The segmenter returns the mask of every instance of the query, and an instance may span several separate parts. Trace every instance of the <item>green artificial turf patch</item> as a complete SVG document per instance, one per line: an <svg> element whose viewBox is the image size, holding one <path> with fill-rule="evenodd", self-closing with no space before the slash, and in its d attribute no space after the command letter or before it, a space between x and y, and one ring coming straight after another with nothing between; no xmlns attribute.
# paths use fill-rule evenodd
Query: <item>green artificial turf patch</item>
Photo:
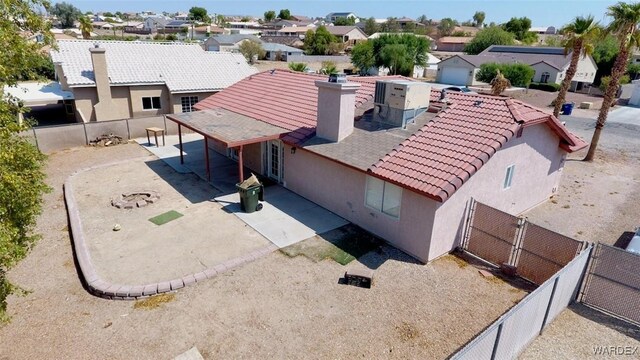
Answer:
<svg viewBox="0 0 640 360"><path fill-rule="evenodd" d="M162 225L171 221L179 218L183 216L184 215L174 210L172 210L151 218L148 220L157 225Z"/></svg>

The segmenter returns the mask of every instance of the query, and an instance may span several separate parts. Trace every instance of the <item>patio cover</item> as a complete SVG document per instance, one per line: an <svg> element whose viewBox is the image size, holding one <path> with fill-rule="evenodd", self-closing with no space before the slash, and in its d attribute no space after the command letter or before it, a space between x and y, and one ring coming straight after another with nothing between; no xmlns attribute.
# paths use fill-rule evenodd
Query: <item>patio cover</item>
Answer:
<svg viewBox="0 0 640 360"><path fill-rule="evenodd" d="M232 148L254 143L277 139L282 135L290 132L290 131L255 119L220 108L184 113L167 115L167 118L206 137L214 139L223 142L227 147Z"/></svg>
<svg viewBox="0 0 640 360"><path fill-rule="evenodd" d="M21 100L26 107L42 106L61 103L64 100L74 100L73 92L62 90L60 84L56 82L47 83L31 82L21 82L14 86L4 86L4 93L8 94Z"/></svg>
<svg viewBox="0 0 640 360"><path fill-rule="evenodd" d="M167 118L177 123L178 128L180 151L180 162L184 164L181 125L199 134L204 136L205 155L207 178L211 179L209 160L209 153L208 138L214 139L223 143L229 148L237 148L238 152L239 174L239 182L244 181L243 166L243 146L266 141L278 139L284 134L291 131L219 107L214 109L167 115Z"/></svg>

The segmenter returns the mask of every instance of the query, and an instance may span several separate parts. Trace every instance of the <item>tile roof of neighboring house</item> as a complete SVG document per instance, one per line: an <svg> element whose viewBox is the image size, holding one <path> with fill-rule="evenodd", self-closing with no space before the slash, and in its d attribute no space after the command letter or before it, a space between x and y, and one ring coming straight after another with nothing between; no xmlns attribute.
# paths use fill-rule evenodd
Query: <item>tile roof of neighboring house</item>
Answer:
<svg viewBox="0 0 640 360"><path fill-rule="evenodd" d="M438 40L438 43L444 43L461 44L465 44L470 42L473 38L474 37L455 37L451 36L453 37L443 37Z"/></svg>
<svg viewBox="0 0 640 360"><path fill-rule="evenodd" d="M213 41L221 45L233 45L243 40L248 39L259 41L259 38L254 35L242 34L230 34L226 35L222 34L223 35L216 35L210 38Z"/></svg>
<svg viewBox="0 0 640 360"><path fill-rule="evenodd" d="M277 31L283 33L299 33L304 34L309 30L315 31L314 30L316 29L312 27L304 27L297 26L293 27L284 27Z"/></svg>
<svg viewBox="0 0 640 360"><path fill-rule="evenodd" d="M227 87L258 71L247 64L242 54L207 52L196 44L113 41L99 41L100 47L106 49L107 68L110 80L112 85L166 84L170 92L205 91L216 91ZM90 50L96 42L91 40L79 40L71 41L63 40L58 42L58 50L51 50L51 56L54 63L61 63L64 74L70 87L95 86Z"/></svg>
<svg viewBox="0 0 640 360"><path fill-rule="evenodd" d="M447 97L453 103L437 114L423 113L429 120L411 134L388 133L395 138L395 147L388 144L389 136L382 139L379 131L364 133L360 129L354 132L360 140L348 138L330 147L314 141L317 114L317 89L314 81L325 79L325 76L311 75L283 70L276 70L256 74L196 104L197 109L221 108L292 131L283 137L284 141L310 150L357 168L365 169L374 175L439 201L444 201L487 162L507 141L516 135L521 127L545 123L561 138L560 147L567 151L576 151L586 146L585 142L572 134L553 116L520 101L504 97L449 92ZM390 80L394 77L350 77L349 80L362 84L356 94L356 111L360 113L370 108L375 89L375 81L381 79ZM376 157L367 157L369 167L351 155L378 143L386 149L386 154L376 151ZM434 106L439 105L440 91L432 90L431 101Z"/></svg>
<svg viewBox="0 0 640 360"><path fill-rule="evenodd" d="M362 33L365 37L367 36L361 29L355 26L327 26L326 28L330 33L334 35L341 36L345 35L354 30L358 30L357 31Z"/></svg>
<svg viewBox="0 0 640 360"><path fill-rule="evenodd" d="M555 117L520 101L511 98L449 92L447 96L452 104L438 114L434 120L430 122L371 167L371 172L380 177L440 201L445 201L491 158L505 143L517 134L520 127L542 123L546 123L561 139L561 148L570 152L584 148L587 144L582 140L569 132ZM431 101L438 102L440 92L432 91Z"/></svg>

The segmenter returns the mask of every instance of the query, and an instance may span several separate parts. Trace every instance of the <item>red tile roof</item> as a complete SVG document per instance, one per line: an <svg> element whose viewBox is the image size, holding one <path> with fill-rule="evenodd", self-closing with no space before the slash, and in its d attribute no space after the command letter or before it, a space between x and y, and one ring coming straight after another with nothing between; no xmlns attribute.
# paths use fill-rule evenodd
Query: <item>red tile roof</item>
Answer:
<svg viewBox="0 0 640 360"><path fill-rule="evenodd" d="M467 94L448 92L447 97L452 104L442 111L430 122L371 167L369 171L377 176L440 201L445 201L491 158L508 140L515 136L520 128L541 123L547 123L549 127L557 133L561 140L560 145L563 149L570 152L584 148L588 144L572 134L553 116L522 102L508 98L473 94ZM438 102L440 93L433 91L431 101Z"/></svg>
<svg viewBox="0 0 640 360"><path fill-rule="evenodd" d="M198 110L209 109L219 107L281 127L291 131L283 140L290 143L297 143L305 140L313 136L315 132L317 113L317 88L314 81L328 78L324 75L307 74L285 70L276 70L255 74L201 101L194 106ZM356 109L372 99L375 89L375 83L380 77L349 78L362 86L356 91Z"/></svg>
<svg viewBox="0 0 640 360"><path fill-rule="evenodd" d="M561 139L559 146L569 152L584 148L588 144L572 134L553 116L525 103L505 97L449 92L447 97L451 103L432 120L367 170L374 175L439 201L445 201L491 158L508 140L515 136L520 128L545 122ZM281 140L291 144L300 144L315 135L317 91L314 81L327 77L282 70L275 70L255 74L196 104L196 109L222 108L292 131ZM356 94L356 109L362 108L373 99L377 77L353 77L348 80L362 84ZM435 106L439 104L440 91L432 90L431 101Z"/></svg>

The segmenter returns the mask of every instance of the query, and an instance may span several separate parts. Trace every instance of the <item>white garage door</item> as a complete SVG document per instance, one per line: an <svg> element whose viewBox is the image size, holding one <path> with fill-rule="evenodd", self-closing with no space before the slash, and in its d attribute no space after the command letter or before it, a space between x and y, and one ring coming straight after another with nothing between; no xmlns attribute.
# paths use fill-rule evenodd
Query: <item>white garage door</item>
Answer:
<svg viewBox="0 0 640 360"><path fill-rule="evenodd" d="M442 83L454 85L467 85L467 81L469 76L469 70L465 68L457 67L447 67L443 68L440 82Z"/></svg>

